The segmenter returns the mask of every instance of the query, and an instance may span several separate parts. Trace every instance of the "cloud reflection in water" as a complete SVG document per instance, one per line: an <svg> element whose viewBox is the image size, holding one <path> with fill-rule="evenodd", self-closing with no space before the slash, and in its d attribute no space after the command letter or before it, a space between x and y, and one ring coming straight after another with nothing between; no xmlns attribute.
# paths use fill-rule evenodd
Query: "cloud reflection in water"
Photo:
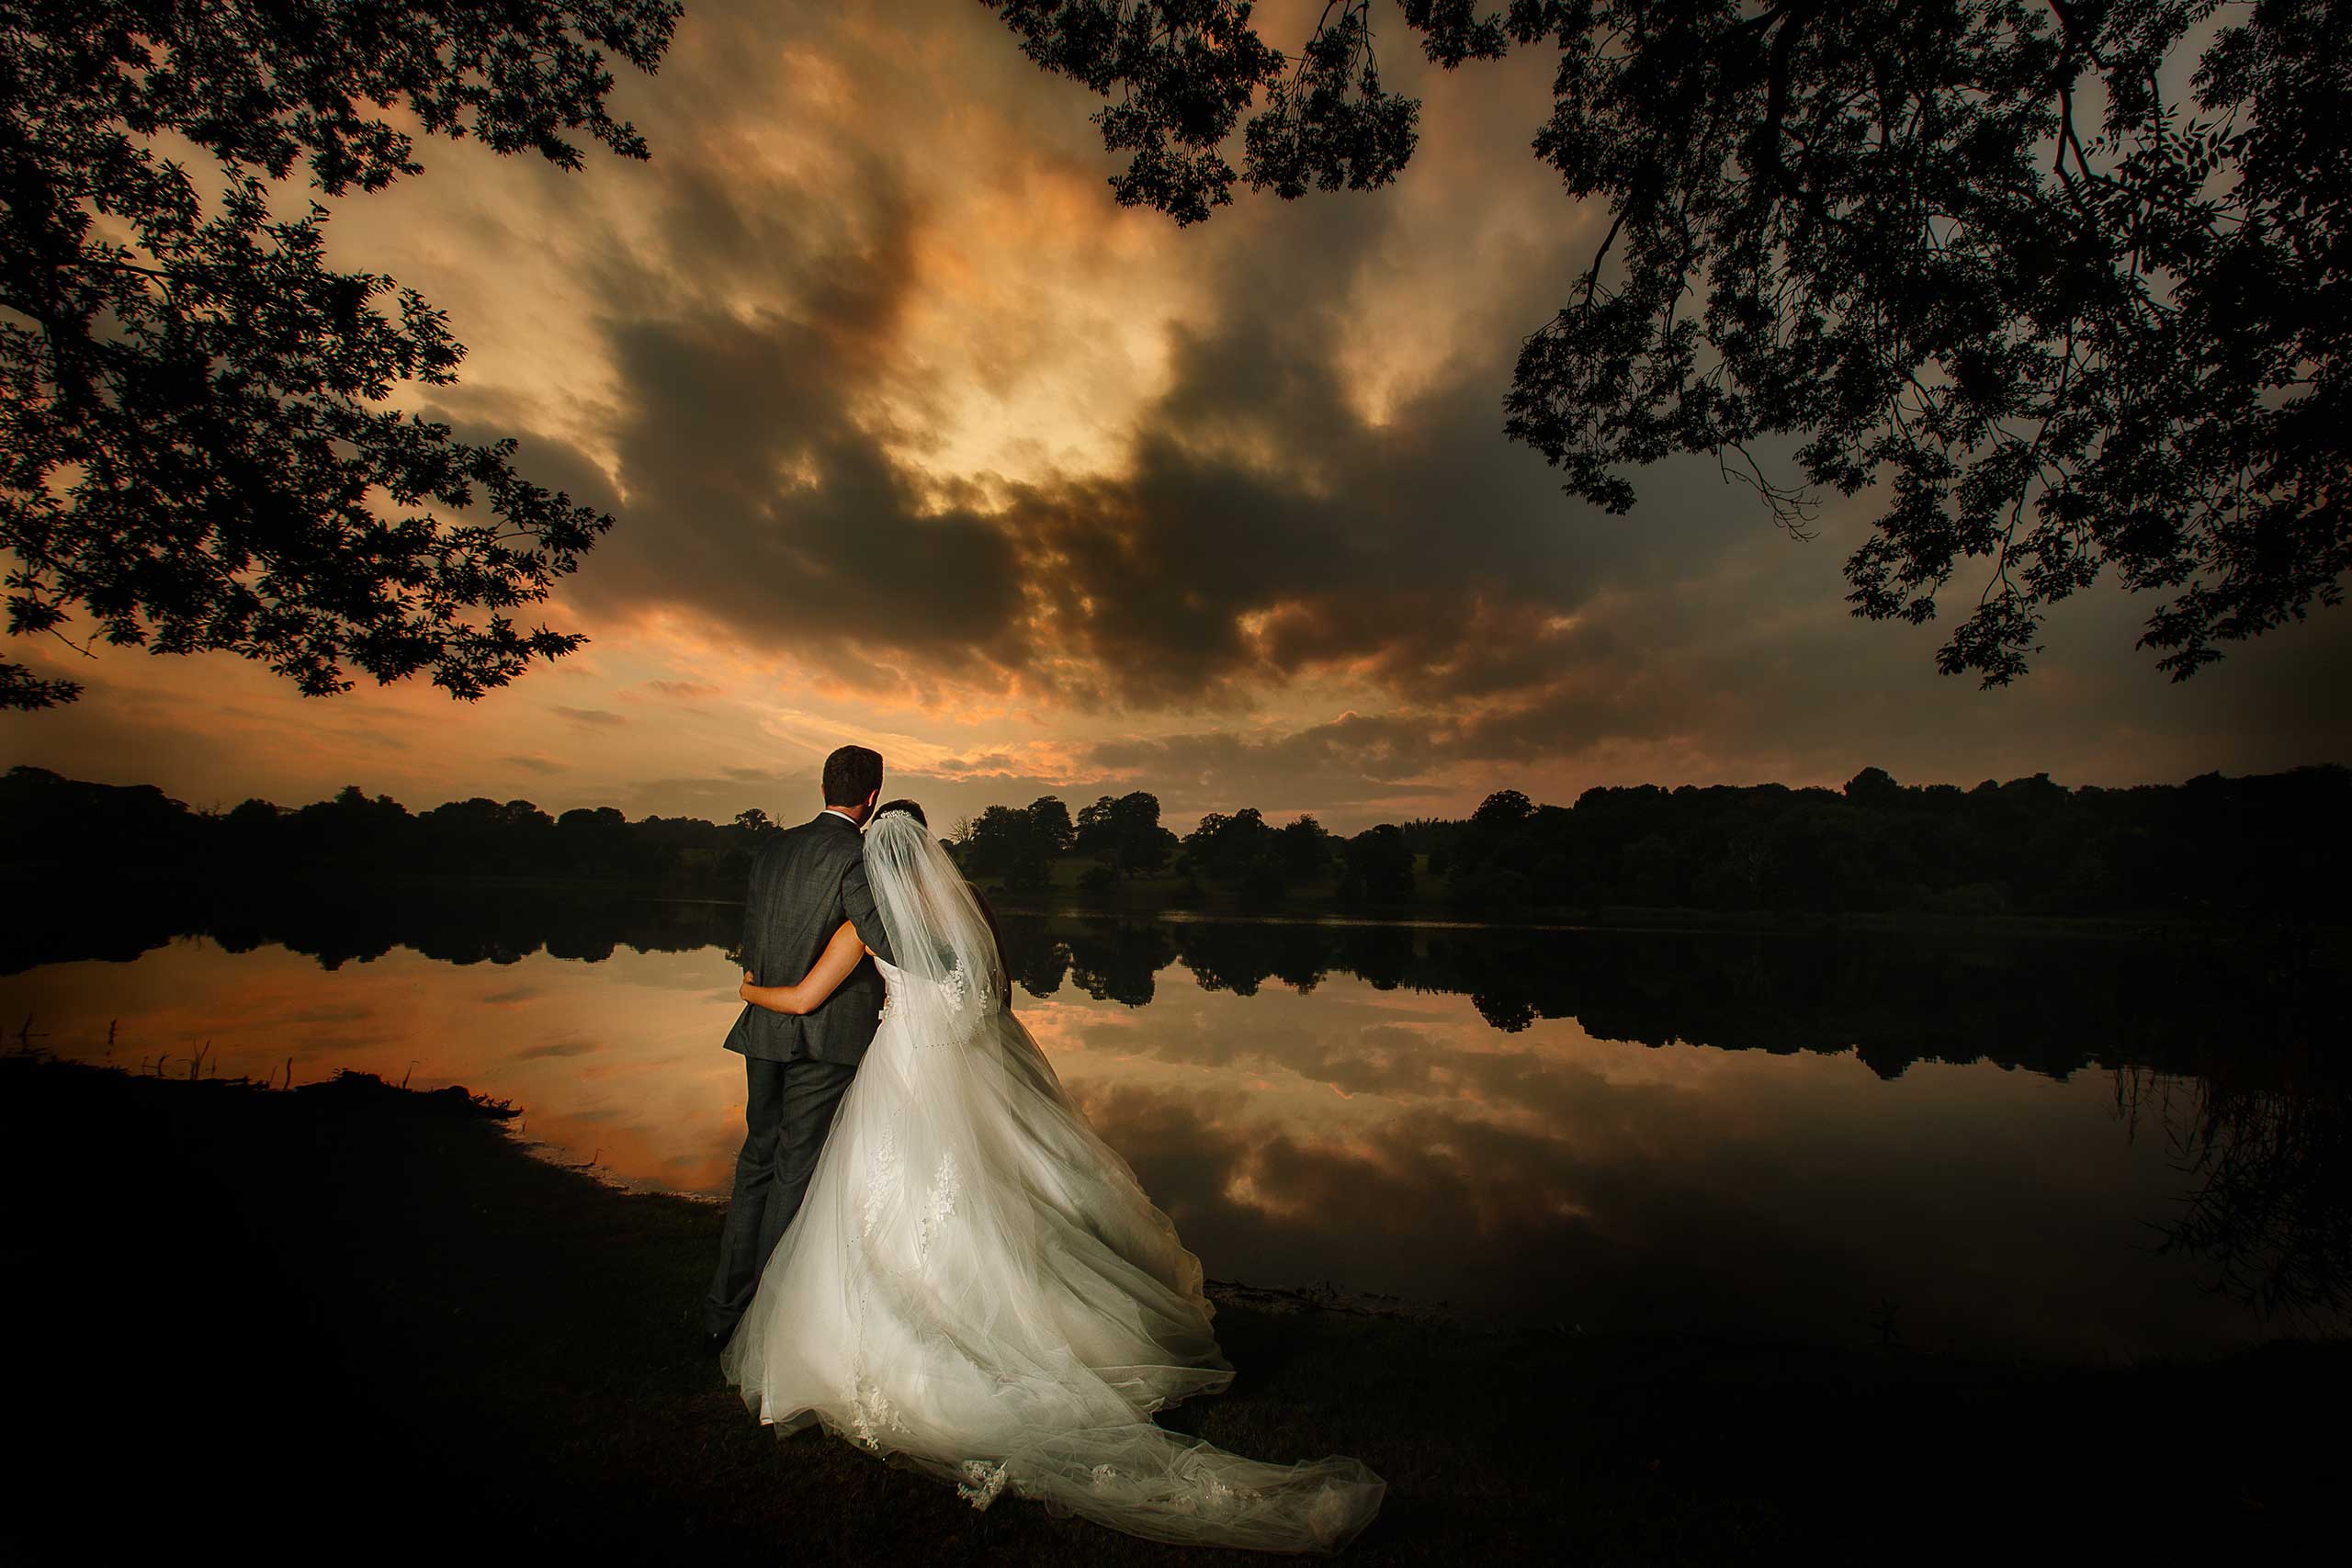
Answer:
<svg viewBox="0 0 2352 1568"><path fill-rule="evenodd" d="M2127 1138L2104 1066L2145 1058L2173 1070L2227 1024L2175 955L1829 940L1056 921L1006 920L1020 1010L1103 1135L1127 1157L1214 1277L1282 1285L1318 1281L1572 1327L1652 1325L1875 1338L1886 1303L1905 1341L2136 1353L2252 1335L2243 1311L2199 1290L2191 1258L2154 1255L2147 1225L2177 1211L2182 1183L2159 1140ZM243 917L229 939L174 939L129 963L73 961L71 932L51 932L50 962L0 982L0 1008L38 1015L62 1054L96 1057L117 1020L116 1062L179 1071L207 1040L214 1072L315 1078L340 1066L493 1093L527 1108L527 1134L635 1185L720 1193L741 1134L741 1067L718 1046L734 1013L726 906L413 911L377 903L359 930L316 918Z"/></svg>

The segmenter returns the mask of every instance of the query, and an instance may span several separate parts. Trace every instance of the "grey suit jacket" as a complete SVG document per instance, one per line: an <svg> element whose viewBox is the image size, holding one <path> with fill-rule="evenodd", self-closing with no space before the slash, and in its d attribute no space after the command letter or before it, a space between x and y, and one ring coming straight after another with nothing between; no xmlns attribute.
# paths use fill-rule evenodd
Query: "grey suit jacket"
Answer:
<svg viewBox="0 0 2352 1568"><path fill-rule="evenodd" d="M844 919L852 921L866 946L888 960L892 953L866 880L861 831L846 818L829 811L776 837L757 854L751 870L745 907L742 953L745 964L761 986L795 985L806 976ZM803 1057L847 1065L857 1064L873 1038L886 991L871 958L863 958L837 989L813 1012L794 1016L747 1004L724 1042L726 1048L752 1057L779 1061Z"/></svg>

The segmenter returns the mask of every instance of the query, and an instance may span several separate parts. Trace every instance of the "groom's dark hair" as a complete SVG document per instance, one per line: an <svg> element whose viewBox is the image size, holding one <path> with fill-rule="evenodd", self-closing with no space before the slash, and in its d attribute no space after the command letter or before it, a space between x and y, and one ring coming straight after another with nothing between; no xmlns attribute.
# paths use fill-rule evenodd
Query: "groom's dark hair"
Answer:
<svg viewBox="0 0 2352 1568"><path fill-rule="evenodd" d="M883 776L883 759L878 752L861 746L848 745L835 750L825 761L822 773L823 803L829 806L860 806L879 789Z"/></svg>

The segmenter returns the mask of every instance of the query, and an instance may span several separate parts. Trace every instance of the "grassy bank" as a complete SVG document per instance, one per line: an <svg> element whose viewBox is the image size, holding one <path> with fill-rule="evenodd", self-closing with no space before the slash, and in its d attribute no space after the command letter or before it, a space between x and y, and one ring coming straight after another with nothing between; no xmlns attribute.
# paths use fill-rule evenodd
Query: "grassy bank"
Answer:
<svg viewBox="0 0 2352 1568"><path fill-rule="evenodd" d="M232 1083L152 1079L18 1055L0 1059L0 1156L10 1197L5 1261L16 1429L32 1441L4 1529L38 1562L219 1544L263 1560L507 1551L582 1561L1145 1562L1188 1557L1010 1499L978 1515L943 1487L814 1433L780 1442L755 1425L696 1346L693 1308L714 1254L718 1211L679 1199L620 1193L530 1156L462 1094L414 1095L356 1080L275 1093ZM1219 1328L1240 1375L1231 1394L1171 1413L1170 1423L1269 1460L1354 1453L1391 1482L1388 1508L1347 1555L1352 1562L1921 1561L1984 1542L2011 1551L2182 1551L2197 1540L2256 1553L2334 1523L2335 1420L2352 1377L2345 1345L2281 1344L2222 1361L2074 1370L1696 1338L1507 1333L1329 1311L1261 1293L1227 1292Z"/></svg>

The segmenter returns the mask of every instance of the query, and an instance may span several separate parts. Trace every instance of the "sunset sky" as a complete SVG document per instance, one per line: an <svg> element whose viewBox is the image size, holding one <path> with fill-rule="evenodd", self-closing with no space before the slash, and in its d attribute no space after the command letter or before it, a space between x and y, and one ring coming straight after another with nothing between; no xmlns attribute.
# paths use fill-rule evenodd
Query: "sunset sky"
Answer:
<svg viewBox="0 0 2352 1568"><path fill-rule="evenodd" d="M76 707L0 716L0 758L113 783L153 783L197 807L316 800L349 782L422 808L470 795L725 819L753 805L791 820L815 809L817 763L845 740L884 752L887 794L914 794L944 822L990 802L1153 789L1180 832L1208 808L1318 813L1334 828L1463 811L1504 784L1564 804L1595 784L1838 783L1872 763L1910 783L2049 773L2064 784L2163 782L2352 757L2352 610L2320 611L2176 687L2131 643L2154 604L2105 583L2052 615L2033 673L2007 692L1934 673L1933 650L1981 584L1955 581L1941 626L1871 625L1849 617L1840 564L1865 533L1871 498L1830 507L1815 542L1793 542L1708 460L1642 471L1635 512L1615 519L1564 496L1540 457L1503 437L1501 403L1519 342L1559 307L1606 219L1568 202L1527 147L1550 102L1543 52L1441 73L1383 12L1383 77L1424 99L1421 146L1398 184L1376 195L1249 197L1193 229L1113 204L1088 93L1028 63L997 17L972 0L909 0L849 7L692 0L658 76L620 68L613 106L651 141L642 165L589 147L580 174L447 141L420 141L424 176L338 205L328 240L339 265L389 273L443 309L469 352L458 387L405 389L401 401L479 440L516 435L523 474L616 514L617 526L533 619L591 636L586 649L470 705L418 682L317 700L232 655L178 659L16 637L7 656L86 683ZM1295 48L1318 6L1261 6L1269 40Z"/></svg>

